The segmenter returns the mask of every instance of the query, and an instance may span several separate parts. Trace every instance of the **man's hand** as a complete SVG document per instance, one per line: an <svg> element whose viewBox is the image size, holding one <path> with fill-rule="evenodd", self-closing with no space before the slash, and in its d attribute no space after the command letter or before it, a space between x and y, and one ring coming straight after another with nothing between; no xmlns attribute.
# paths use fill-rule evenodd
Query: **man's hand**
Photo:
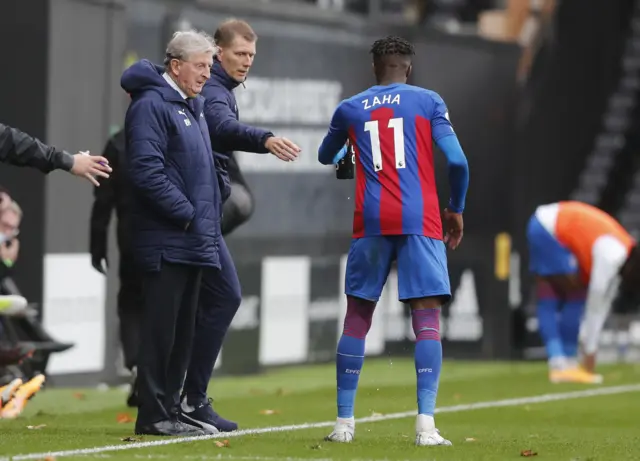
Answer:
<svg viewBox="0 0 640 461"><path fill-rule="evenodd" d="M77 176L84 177L94 184L98 188L100 184L95 177L109 178L109 174L112 170L108 164L108 160L104 157L100 156L92 156L87 152L79 152L73 156L74 162L71 173Z"/></svg>
<svg viewBox="0 0 640 461"><path fill-rule="evenodd" d="M444 209L443 218L445 230L444 242L448 245L450 249L455 250L459 245L463 236L463 218L461 213L454 213L447 209Z"/></svg>
<svg viewBox="0 0 640 461"><path fill-rule="evenodd" d="M286 138L280 137L270 137L265 141L265 146L269 151L272 154L281 160L288 162L294 160L298 157L301 150L296 144Z"/></svg>
<svg viewBox="0 0 640 461"><path fill-rule="evenodd" d="M108 268L108 259L104 256L92 256L92 264L93 268L104 275L106 275Z"/></svg>
<svg viewBox="0 0 640 461"><path fill-rule="evenodd" d="M10 262L12 265L17 260L19 252L20 244L18 239L15 238L11 240L3 242L0 246L0 258L5 262Z"/></svg>

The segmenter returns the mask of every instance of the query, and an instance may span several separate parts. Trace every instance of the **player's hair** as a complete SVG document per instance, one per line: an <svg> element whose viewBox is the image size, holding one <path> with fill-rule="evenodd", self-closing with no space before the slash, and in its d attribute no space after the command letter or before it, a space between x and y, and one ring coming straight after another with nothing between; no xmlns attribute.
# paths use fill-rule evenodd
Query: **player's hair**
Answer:
<svg viewBox="0 0 640 461"><path fill-rule="evenodd" d="M214 34L214 39L217 46L221 47L225 47L230 45L235 37L239 36L250 42L255 42L257 39L257 35L252 28L246 21L234 18L231 18L224 21L217 29Z"/></svg>
<svg viewBox="0 0 640 461"><path fill-rule="evenodd" d="M415 54L414 46L404 38L396 36L388 36L374 42L370 51L373 56L374 62L379 62L386 56L390 56L392 55L405 57L410 60Z"/></svg>

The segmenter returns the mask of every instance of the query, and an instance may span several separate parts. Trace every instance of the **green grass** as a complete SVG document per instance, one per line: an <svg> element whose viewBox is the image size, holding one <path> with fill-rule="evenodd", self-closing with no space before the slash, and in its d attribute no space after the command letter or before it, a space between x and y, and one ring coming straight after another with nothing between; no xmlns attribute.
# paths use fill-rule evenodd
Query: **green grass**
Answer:
<svg viewBox="0 0 640 461"><path fill-rule="evenodd" d="M218 459L266 461L270 459L395 460L449 461L454 460L492 461L522 459L521 451L531 450L537 453L535 459L561 461L640 460L640 393L628 393L520 406L446 413L437 416L437 423L443 435L453 441L454 447L417 448L413 445L414 417L358 424L354 444L330 444L322 440L330 428L242 436L229 439L229 447L220 448L211 440L56 458L61 459L151 459L196 460ZM18 420L0 422L0 458L26 454L125 444L121 439L133 435L133 423L117 423L118 413L136 415L124 406L125 394L121 391L50 389L38 394ZM210 390L221 413L238 421L244 429L326 421L335 419L335 373L332 366L314 366L276 370L259 376L217 379ZM548 384L544 364L517 364L446 362L443 370L438 403L439 407L593 388L598 386ZM356 417L415 410L415 373L411 360L379 359L366 362L356 405ZM602 367L606 386L640 383L640 367L632 364ZM146 436L143 441L167 440ZM41 429L29 430L29 426L47 425ZM273 410L273 414L263 414L263 410Z"/></svg>

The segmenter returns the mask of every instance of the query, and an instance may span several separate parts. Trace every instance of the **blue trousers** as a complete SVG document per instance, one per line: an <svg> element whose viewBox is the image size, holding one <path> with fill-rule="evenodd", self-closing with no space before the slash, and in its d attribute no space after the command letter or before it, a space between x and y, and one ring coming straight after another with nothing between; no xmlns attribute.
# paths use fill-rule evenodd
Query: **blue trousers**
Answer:
<svg viewBox="0 0 640 461"><path fill-rule="evenodd" d="M202 276L202 281L199 298L194 341L189 365L183 390L183 394L187 396L189 402L198 402L207 399L207 387L227 331L241 303L241 287L234 263L223 237L221 237L219 251L221 269L204 269Z"/></svg>

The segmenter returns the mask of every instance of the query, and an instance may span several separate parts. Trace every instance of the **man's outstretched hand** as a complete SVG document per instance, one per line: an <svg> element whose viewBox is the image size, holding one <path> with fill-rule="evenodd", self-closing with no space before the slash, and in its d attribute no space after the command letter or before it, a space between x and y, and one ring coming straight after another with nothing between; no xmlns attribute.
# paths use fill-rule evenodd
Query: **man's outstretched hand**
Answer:
<svg viewBox="0 0 640 461"><path fill-rule="evenodd" d="M444 242L448 245L450 249L455 250L461 242L463 235L463 220L462 213L455 213L447 209L445 209L443 213L444 229L445 233L444 238Z"/></svg>
<svg viewBox="0 0 640 461"><path fill-rule="evenodd" d="M100 184L95 177L99 177L108 178L112 168L110 167L106 158L101 156L92 156L87 152L79 152L73 156L74 160L73 166L70 172L77 176L84 177L94 184L98 188Z"/></svg>
<svg viewBox="0 0 640 461"><path fill-rule="evenodd" d="M296 144L286 138L273 136L266 139L265 146L269 151L269 152L281 160L288 162L297 159L301 150Z"/></svg>

